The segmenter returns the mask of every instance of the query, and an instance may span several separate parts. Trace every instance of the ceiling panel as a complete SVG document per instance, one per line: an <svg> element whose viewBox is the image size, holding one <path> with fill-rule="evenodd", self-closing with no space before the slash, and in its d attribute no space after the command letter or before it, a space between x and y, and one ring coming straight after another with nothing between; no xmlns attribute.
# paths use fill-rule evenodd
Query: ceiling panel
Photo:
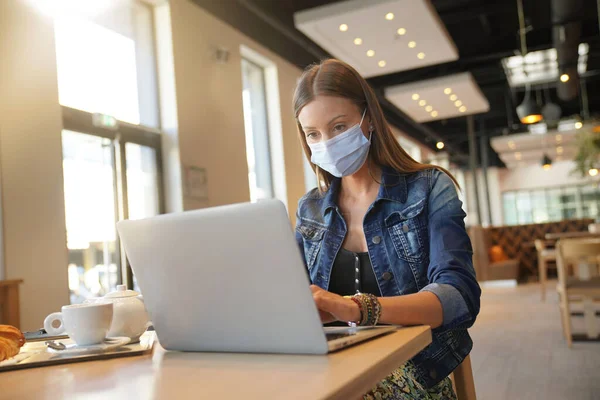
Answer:
<svg viewBox="0 0 600 400"><path fill-rule="evenodd" d="M480 90L477 84L470 73L462 73L433 79L385 88L385 97L417 122L426 122L463 116L471 114L476 114L489 111L489 103Z"/></svg>
<svg viewBox="0 0 600 400"><path fill-rule="evenodd" d="M351 0L314 8L295 13L295 27L324 49L336 57L352 65L365 77L370 77L418 68L458 60L458 51L432 4L426 0Z"/></svg>

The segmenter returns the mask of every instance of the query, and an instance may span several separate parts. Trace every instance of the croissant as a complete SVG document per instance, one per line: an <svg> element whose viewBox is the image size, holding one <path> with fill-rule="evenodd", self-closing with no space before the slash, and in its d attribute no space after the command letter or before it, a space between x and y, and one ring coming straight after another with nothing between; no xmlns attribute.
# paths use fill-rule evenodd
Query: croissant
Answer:
<svg viewBox="0 0 600 400"><path fill-rule="evenodd" d="M18 329L12 326L6 325L0 325L0 361L10 358L18 354L25 341L23 333Z"/></svg>

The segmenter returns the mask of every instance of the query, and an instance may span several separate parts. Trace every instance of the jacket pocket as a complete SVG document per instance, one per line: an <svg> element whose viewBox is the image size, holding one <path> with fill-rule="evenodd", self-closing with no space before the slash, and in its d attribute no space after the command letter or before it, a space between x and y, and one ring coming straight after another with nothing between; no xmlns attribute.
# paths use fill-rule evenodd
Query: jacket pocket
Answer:
<svg viewBox="0 0 600 400"><path fill-rule="evenodd" d="M303 243L304 253L307 265L309 270L313 268L322 244L323 236L325 232L325 228L322 228L310 225L301 224L297 229L297 230L301 235L303 239Z"/></svg>
<svg viewBox="0 0 600 400"><path fill-rule="evenodd" d="M385 219L385 223L393 243L398 256L403 259L410 262L417 262L422 261L425 257L425 251L426 247L424 242L427 228L424 223L422 213L425 207L425 201L424 199L402 211L393 212Z"/></svg>

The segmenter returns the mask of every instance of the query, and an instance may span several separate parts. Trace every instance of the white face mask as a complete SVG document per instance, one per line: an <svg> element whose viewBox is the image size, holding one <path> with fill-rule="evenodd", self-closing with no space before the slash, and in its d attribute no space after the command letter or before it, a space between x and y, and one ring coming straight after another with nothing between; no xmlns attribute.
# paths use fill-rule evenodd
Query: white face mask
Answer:
<svg viewBox="0 0 600 400"><path fill-rule="evenodd" d="M351 175L358 171L363 165L366 160L369 151L372 133L371 132L368 141L363 133L361 126L366 112L366 108L359 123L353 126L344 132L327 141L313 144L308 144L312 152L311 161L316 165L338 178Z"/></svg>

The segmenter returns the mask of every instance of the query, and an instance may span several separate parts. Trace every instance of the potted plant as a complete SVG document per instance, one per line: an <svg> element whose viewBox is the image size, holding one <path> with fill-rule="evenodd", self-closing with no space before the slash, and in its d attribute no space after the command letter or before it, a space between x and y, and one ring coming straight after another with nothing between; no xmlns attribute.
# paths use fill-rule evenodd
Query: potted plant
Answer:
<svg viewBox="0 0 600 400"><path fill-rule="evenodd" d="M577 143L578 151L574 160L576 167L573 172L579 174L583 177L592 176L597 176L600 165L600 132L596 132L591 128L583 128L581 132L577 136Z"/></svg>
<svg viewBox="0 0 600 400"><path fill-rule="evenodd" d="M593 177L600 176L599 170L600 168L600 132L597 127L593 128L588 128L584 130L577 135L577 143L578 151L574 161L576 166L573 172L582 176L583 177ZM600 215L595 219L595 223L590 224L588 228L591 233L600 233Z"/></svg>

